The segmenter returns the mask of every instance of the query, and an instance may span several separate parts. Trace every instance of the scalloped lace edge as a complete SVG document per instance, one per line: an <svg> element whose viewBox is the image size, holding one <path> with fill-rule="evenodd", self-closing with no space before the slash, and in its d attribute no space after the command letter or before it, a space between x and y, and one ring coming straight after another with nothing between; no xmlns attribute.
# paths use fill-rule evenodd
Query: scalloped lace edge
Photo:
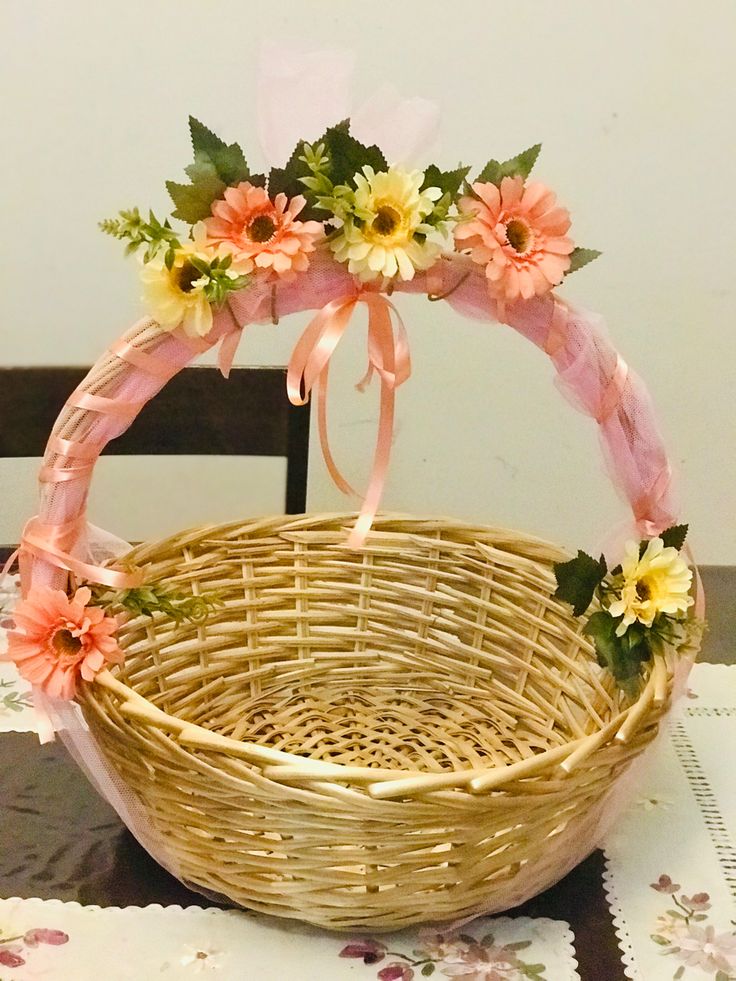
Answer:
<svg viewBox="0 0 736 981"><path fill-rule="evenodd" d="M644 981L635 959L632 940L622 906L617 896L614 876L611 866L611 860L604 850L605 866L602 878L605 893L622 957L625 976L632 981Z"/></svg>

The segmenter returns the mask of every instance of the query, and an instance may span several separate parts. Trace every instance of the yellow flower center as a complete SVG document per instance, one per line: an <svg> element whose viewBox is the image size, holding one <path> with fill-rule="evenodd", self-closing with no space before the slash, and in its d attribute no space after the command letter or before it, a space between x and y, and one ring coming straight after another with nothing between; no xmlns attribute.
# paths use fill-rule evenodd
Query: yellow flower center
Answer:
<svg viewBox="0 0 736 981"><path fill-rule="evenodd" d="M371 228L379 235L384 236L392 235L401 221L401 215L395 208L389 205L383 205L378 208L376 216L373 220Z"/></svg>
<svg viewBox="0 0 736 981"><path fill-rule="evenodd" d="M81 640L73 635L69 629L61 629L56 631L52 638L52 645L59 655L61 660L76 660L82 645Z"/></svg>
<svg viewBox="0 0 736 981"><path fill-rule="evenodd" d="M201 273L189 261L185 261L176 275L176 285L180 291L187 294L192 291L194 282L201 277Z"/></svg>
<svg viewBox="0 0 736 981"><path fill-rule="evenodd" d="M531 230L527 224L519 219L512 219L506 226L506 237L508 242L515 251L519 253L524 253L529 250L532 240L532 235Z"/></svg>
<svg viewBox="0 0 736 981"><path fill-rule="evenodd" d="M246 232L248 238L252 241L260 244L268 242L273 236L276 230L276 225L272 218L264 214L256 217L248 226Z"/></svg>
<svg viewBox="0 0 736 981"><path fill-rule="evenodd" d="M398 245L404 245L411 238L413 230L412 217L401 205L397 200L384 198L374 201L370 209L375 215L363 226L362 233L365 240L389 248Z"/></svg>

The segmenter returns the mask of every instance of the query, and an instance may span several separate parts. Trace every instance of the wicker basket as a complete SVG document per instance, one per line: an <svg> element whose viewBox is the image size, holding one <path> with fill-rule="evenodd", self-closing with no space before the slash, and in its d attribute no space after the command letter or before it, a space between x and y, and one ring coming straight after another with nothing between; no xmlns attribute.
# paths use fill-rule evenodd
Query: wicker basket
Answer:
<svg viewBox="0 0 736 981"><path fill-rule="evenodd" d="M346 536L354 514L264 519L196 530L131 552L149 582L162 582L184 593L218 592L225 603L200 627L141 616L121 628L126 665L100 674L78 697L93 738L81 735L72 749L129 826L155 858L189 885L205 893L252 909L343 930L395 928L422 921L446 921L513 907L555 882L595 847L621 796L618 777L653 739L671 700L676 656L672 651L647 665L637 697L630 703L599 663L569 606L555 599L553 565L564 553L544 542L511 532L447 521L380 515L361 547L350 549ZM50 437L41 474L41 509L25 528L20 549L23 588L40 583L66 589L69 575L109 585L113 574L87 546L86 501L93 469L103 447L127 428L145 403L192 358L275 306L275 291L257 287L201 342L143 319L108 349L64 406ZM643 386L593 321L552 296L529 300L507 309L507 322L547 353L577 404L597 421L604 445L643 535L671 524L670 470ZM491 320L486 278L466 256L438 262L439 289L422 276L405 285ZM308 291L298 282L278 290L280 312L319 309L308 336L353 281L325 254L311 265ZM380 303L367 292L339 300L339 306ZM384 387L392 376L373 350ZM391 328L378 316L373 328Z"/></svg>
<svg viewBox="0 0 736 981"><path fill-rule="evenodd" d="M208 527L136 549L130 556L156 579L195 593L217 590L226 602L202 627L137 617L120 632L126 666L83 690L83 714L105 754L144 807L149 830L148 848L187 883L248 908L342 930L391 928L503 910L519 903L558 880L594 847L618 776L655 736L673 684L671 666L659 658L632 705L600 667L568 606L550 597L556 587L551 564L564 556L558 548L517 533L441 520L380 516L364 548L354 552L344 545L349 515L315 515Z"/></svg>

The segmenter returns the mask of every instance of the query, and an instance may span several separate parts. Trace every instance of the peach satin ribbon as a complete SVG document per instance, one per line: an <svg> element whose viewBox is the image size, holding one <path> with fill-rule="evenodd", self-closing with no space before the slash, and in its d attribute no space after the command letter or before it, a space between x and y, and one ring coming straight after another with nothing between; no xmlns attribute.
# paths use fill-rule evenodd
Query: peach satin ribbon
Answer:
<svg viewBox="0 0 736 981"><path fill-rule="evenodd" d="M85 562L70 554L72 548L79 541L86 529L86 517L82 516L59 525L43 524L35 517L30 519L23 530L19 552L27 552L40 559L72 573L79 578L104 585L116 590L120 590L139 585L142 580L142 571L128 572Z"/></svg>
<svg viewBox="0 0 736 981"><path fill-rule="evenodd" d="M348 545L353 548L362 545L371 526L381 499L389 463L393 432L395 390L409 378L411 369L408 340L403 323L394 305L381 293L362 290L356 294L331 301L319 311L305 329L294 349L287 369L287 393L293 405L305 405L313 389L316 393L319 437L325 463L334 482L343 493L356 494L338 469L329 446L327 419L327 402L329 363L359 303L364 303L368 309L368 371L357 387L362 391L369 384L374 372L379 375L381 386L378 431L370 479L359 517L349 537ZM397 323L395 332L392 319Z"/></svg>

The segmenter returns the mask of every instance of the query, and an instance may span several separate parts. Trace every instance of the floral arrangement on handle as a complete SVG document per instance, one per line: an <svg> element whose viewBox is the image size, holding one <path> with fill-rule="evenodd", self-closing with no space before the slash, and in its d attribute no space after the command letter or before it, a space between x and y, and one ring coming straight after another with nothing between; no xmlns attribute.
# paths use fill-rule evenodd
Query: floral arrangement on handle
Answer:
<svg viewBox="0 0 736 981"><path fill-rule="evenodd" d="M623 562L609 571L603 555L597 560L581 550L571 561L556 564L554 568L558 586L554 595L572 605L574 616L587 616L583 632L593 640L600 665L609 669L621 687L629 694L634 694L643 665L667 647L683 650L690 634L702 625L686 614L695 601L690 593L694 575L680 553L685 543L688 525L670 527L658 537L639 542L627 541ZM598 609L587 615L595 599Z"/></svg>
<svg viewBox="0 0 736 981"><path fill-rule="evenodd" d="M180 232L151 213L146 221L135 207L101 223L102 230L127 242L128 253L142 249L144 298L151 313L165 331L182 326L189 336L206 336L213 326L212 310L224 304L230 292L246 289L254 278L271 282L289 281L308 268L314 250L325 247L361 283L375 283L386 289L393 279L410 281L417 271L429 270L444 252L465 252L486 270L489 292L502 311L505 303L544 294L601 253L576 247L568 234L571 223L568 211L556 204L556 196L544 183L527 181L542 146L534 146L504 162L491 160L469 184L470 166L444 171L432 163L423 172L389 163L378 146L365 146L351 135L349 119L330 128L315 143L300 142L283 168L272 168L268 175L251 173L240 145L226 143L191 116L189 121L194 162L184 169L191 183L166 182L175 207L170 217L190 227Z"/></svg>
<svg viewBox="0 0 736 981"><path fill-rule="evenodd" d="M433 163L421 170L388 161L379 146L363 144L352 135L349 119L330 127L318 141L300 141L283 167L272 167L268 174L252 174L240 145L226 143L191 116L189 121L194 160L185 170L189 183L166 182L175 209L163 220L134 208L100 223L103 231L127 243L126 253L140 253L145 302L160 330L196 339L222 340L221 365L226 373L242 328L230 303L232 295L266 285L271 292L273 319L277 286L295 282L318 256L343 270L347 290L317 312L295 347L286 377L290 401L302 405L313 387L320 402L319 431L325 461L338 487L352 491L336 467L328 445L325 405L329 362L358 302L368 307L368 381L375 372L381 381L381 406L372 475L361 513L347 544L361 546L378 507L390 455L395 390L411 372L406 331L388 296L396 284L426 273L421 285L430 300L447 297L475 270L485 286L492 315L503 320L508 305L547 295L567 276L599 256L599 251L576 247L570 235L571 217L547 185L529 179L541 148L538 144L505 161L490 160L472 180L468 165L445 171ZM683 648L693 619L686 619L693 575L680 555L687 526L676 526L647 542L629 544L623 564L611 570L585 553L557 566L558 597L571 603L577 616L588 614L584 630L594 641L599 660L633 696L643 666L662 644ZM157 614L198 622L217 605L217 597L179 597L154 584L116 592L73 579L66 592L36 585L17 606L7 654L24 677L54 697L73 698L80 681L89 682L107 666L124 660L115 634L126 617ZM601 426L616 408L629 372L620 358L596 417ZM432 271L454 255L463 274L447 292L432 292ZM546 351L553 359L559 347L559 312L566 324L565 305L554 296ZM229 335L214 330L220 311L227 311L236 330ZM658 497L648 490L652 512L670 482L665 468Z"/></svg>

